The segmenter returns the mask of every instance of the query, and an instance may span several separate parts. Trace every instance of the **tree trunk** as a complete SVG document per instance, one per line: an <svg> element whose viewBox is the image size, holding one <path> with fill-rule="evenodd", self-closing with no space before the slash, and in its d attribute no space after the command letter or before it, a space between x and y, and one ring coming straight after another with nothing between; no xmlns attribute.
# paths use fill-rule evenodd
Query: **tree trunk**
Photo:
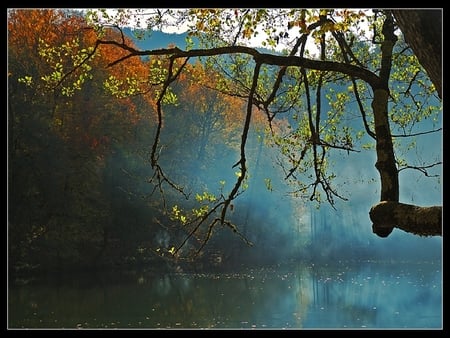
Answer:
<svg viewBox="0 0 450 338"><path fill-rule="evenodd" d="M396 21L405 38L405 40L411 48L430 78L435 87L440 98L442 99L442 18L443 12L439 9L432 9L416 10L398 9L392 11Z"/></svg>
<svg viewBox="0 0 450 338"><path fill-rule="evenodd" d="M380 201L390 201L399 202L399 188L398 171L396 165L388 114L389 85L389 80L392 62L392 52L397 39L394 33L393 17L388 13L383 26L382 32L384 36L384 40L381 46L382 57L381 61L380 78L380 83L377 87L373 88L374 96L372 103L372 108L374 117L376 140L376 148L377 160L375 166L380 174L381 186L381 192ZM392 231L394 227L386 223L382 225L378 224L373 228L373 232L382 237L387 237Z"/></svg>
<svg viewBox="0 0 450 338"><path fill-rule="evenodd" d="M423 207L390 201L383 201L372 207L369 213L371 219L373 223L373 232L378 234L393 228L396 227L407 232L422 236L442 236L442 207L440 206ZM385 236L380 237L386 237L389 233Z"/></svg>
<svg viewBox="0 0 450 338"><path fill-rule="evenodd" d="M398 170L396 166L395 158L387 110L388 110L388 98L389 92L384 89L378 89L374 91L374 98L372 104L375 125L376 141L376 146L377 160L375 166L380 174L381 186L381 192L380 201L399 201L399 189Z"/></svg>
<svg viewBox="0 0 450 338"><path fill-rule="evenodd" d="M393 17L388 13L382 28L384 38L381 47L381 53L380 86L374 89L374 97L372 103L375 127L377 161L375 165L380 174L381 182L381 201L398 201L399 197L399 192L398 171L396 165L388 114L389 81L392 63L392 52L398 37L394 33Z"/></svg>
<svg viewBox="0 0 450 338"><path fill-rule="evenodd" d="M375 166L379 172L381 180L381 202L371 208L369 215L373 223L372 231L381 237L387 237L395 227L420 236L433 236L442 235L442 207L437 206L429 207L423 207L399 203L399 190L398 171L396 165L388 117L389 79L392 61L392 51L397 39L394 33L393 17L387 12L382 32L385 37L381 47L382 55L380 74L380 85L374 88L374 98L372 104L375 125L377 161Z"/></svg>

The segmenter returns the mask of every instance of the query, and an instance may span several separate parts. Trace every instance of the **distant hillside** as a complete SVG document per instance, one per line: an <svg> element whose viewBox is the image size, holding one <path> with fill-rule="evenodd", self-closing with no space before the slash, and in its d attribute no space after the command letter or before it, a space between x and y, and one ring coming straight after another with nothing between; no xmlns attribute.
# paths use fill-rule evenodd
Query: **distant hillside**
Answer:
<svg viewBox="0 0 450 338"><path fill-rule="evenodd" d="M135 35L132 28L124 28L123 31L126 35L133 39L137 47L143 50L148 50L166 48L171 44L174 44L181 49L186 49L186 44L185 39L188 33L183 33L179 34L175 33L166 33L159 31L152 31L150 36L146 33L144 39L138 39ZM257 50L262 53L275 53L268 49L258 47ZM198 48L198 39L195 37L193 37L194 47Z"/></svg>
<svg viewBox="0 0 450 338"><path fill-rule="evenodd" d="M187 33L178 34L174 33L166 33L159 31L155 31L151 32L151 36L146 35L144 39L140 39L136 38L132 29L130 28L126 28L122 31L128 36L131 37L137 46L138 47L143 50L148 50L166 48L171 44L174 44L181 49L185 49L186 45L185 39L187 35Z"/></svg>

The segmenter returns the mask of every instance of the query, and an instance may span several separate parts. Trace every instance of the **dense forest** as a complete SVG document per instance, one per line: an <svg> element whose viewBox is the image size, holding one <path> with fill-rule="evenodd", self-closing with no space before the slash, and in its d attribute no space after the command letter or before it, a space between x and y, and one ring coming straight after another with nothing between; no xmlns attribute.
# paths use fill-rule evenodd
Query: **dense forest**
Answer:
<svg viewBox="0 0 450 338"><path fill-rule="evenodd" d="M289 158L296 137L282 141L273 136L273 128L286 136L290 125L298 122L297 117L274 118L269 131L264 112L255 109L247 141L246 158L250 169L237 196L230 205L228 218L238 226L232 232L227 226L207 228L192 234L188 216L200 217L213 208L217 198L233 188L233 181L242 173L232 165L239 160L243 124L247 100L215 90L224 81L224 75L200 60L177 64L183 70L164 97L164 121L160 138L164 148L154 149L154 134L160 132L159 115L155 108L159 104L157 88L139 80L164 81L166 74L162 71L169 60L161 56L126 58L127 51L108 44L99 45L90 63L83 63L79 55L91 53L98 37L95 30L87 29L86 19L77 12L50 10L10 10L8 14L8 259L10 274L58 269L69 270L96 268L156 268L178 266L197 268L232 267L255 264L273 264L289 260L338 256L343 259L363 258L378 259L371 249L374 239L362 234L354 224L369 223L360 213L321 205L319 210L315 202L289 193L297 189L287 184ZM132 34L126 36L112 26L104 31L103 39L121 41L136 49L138 41ZM341 86L331 87L332 104L328 107L332 113L340 110L339 93ZM430 104L428 119L434 118L439 109ZM72 68L82 69L75 78L65 71ZM346 129L327 142L348 136ZM358 178L365 184L371 184L369 176ZM405 118L399 122L407 130L409 121ZM172 253L177 247L179 258L174 261ZM105 66L119 59L124 59L112 67ZM369 139L361 136L358 141L366 144ZM156 151L158 160L157 167L152 162ZM346 226L333 227L339 220ZM344 120L337 112L332 118ZM431 127L441 123L438 118ZM431 256L439 252L430 249ZM163 190L162 183L171 187Z"/></svg>
<svg viewBox="0 0 450 338"><path fill-rule="evenodd" d="M50 10L25 11L12 12L9 18L9 101L9 241L9 260L12 271L33 267L39 268L90 267L144 264L160 264L165 261L164 252L183 239L184 231L179 229L167 209L174 205L179 196L160 195L157 187L153 185L148 156L155 127L156 114L152 109L152 94L123 98L112 95L103 85L105 81L114 79L118 72L149 72L149 64L160 60L131 60L120 67L86 80L85 84L70 97L49 92L47 88L27 82L27 76L36 78L48 71L43 50L46 44L62 44L61 53L75 46L63 44L70 37L75 36L81 40L75 48L83 48L92 37L79 32L85 23L81 17L66 16L61 12ZM227 183L220 166L235 155L239 135L237 129L243 101L226 97L195 85L197 77L208 77L201 64L189 65L191 77L184 77L177 85L174 91L178 98L177 105L181 110L167 111L168 120L165 134L170 144L162 160L168 173L197 191L186 191L186 194L200 194L203 188L219 191ZM269 166L270 157L261 155L261 148L265 147L263 126L256 125L253 135L253 160L265 167ZM270 220L269 215L249 215L245 208L234 217L246 219L246 223L258 222L261 230L272 226L275 219ZM117 57L115 48L104 48L96 58L97 67ZM211 249L216 256L230 244L218 237ZM267 181L271 177L256 173L252 180ZM282 240L285 233L274 234L272 245ZM186 200L179 208L188 208L192 203ZM271 195L266 193L267 204L273 203ZM236 247L243 247L241 241L234 240ZM260 194L255 187L250 194Z"/></svg>

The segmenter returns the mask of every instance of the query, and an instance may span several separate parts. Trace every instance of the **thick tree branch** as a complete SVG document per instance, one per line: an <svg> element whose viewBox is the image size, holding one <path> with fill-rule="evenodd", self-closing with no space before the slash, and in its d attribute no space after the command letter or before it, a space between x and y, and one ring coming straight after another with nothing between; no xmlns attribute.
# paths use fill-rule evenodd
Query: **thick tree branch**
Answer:
<svg viewBox="0 0 450 338"><path fill-rule="evenodd" d="M372 207L369 213L371 219L373 223L373 232L377 234L381 237L387 237L394 227L407 232L422 236L442 236L442 206L421 207L414 205L400 203L392 201L382 201Z"/></svg>
<svg viewBox="0 0 450 338"><path fill-rule="evenodd" d="M256 49L244 46L230 46L207 49L194 49L186 51L182 50L177 47L153 50L138 50L117 41L112 41L98 40L96 44L100 44L114 45L125 50L130 51L126 58L133 56L143 56L170 55L176 58L189 57L198 57L224 55L241 53L253 56L255 63L282 66L288 66L303 67L309 69L317 70L338 72L364 80L374 88L378 88L381 84L380 79L376 74L364 68L355 65L347 64L331 61L314 60L293 55L285 56L263 53L258 52ZM110 66L119 62L115 61L108 66Z"/></svg>

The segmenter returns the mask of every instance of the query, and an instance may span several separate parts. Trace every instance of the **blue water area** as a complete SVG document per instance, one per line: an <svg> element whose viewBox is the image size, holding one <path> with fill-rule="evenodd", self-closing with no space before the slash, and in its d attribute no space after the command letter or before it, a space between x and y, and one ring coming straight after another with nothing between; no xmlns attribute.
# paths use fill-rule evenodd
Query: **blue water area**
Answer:
<svg viewBox="0 0 450 338"><path fill-rule="evenodd" d="M234 273L169 273L131 272L112 275L99 274L81 275L74 277L16 283L10 283L8 298L9 303L8 322L10 329L37 328L94 329L136 328L157 329L188 328L285 329L317 329L376 328L405 329L414 328L441 329L443 324L442 307L442 267L440 262L423 262L419 263L362 261L357 263L337 262L333 265L308 263L292 265L249 269Z"/></svg>

